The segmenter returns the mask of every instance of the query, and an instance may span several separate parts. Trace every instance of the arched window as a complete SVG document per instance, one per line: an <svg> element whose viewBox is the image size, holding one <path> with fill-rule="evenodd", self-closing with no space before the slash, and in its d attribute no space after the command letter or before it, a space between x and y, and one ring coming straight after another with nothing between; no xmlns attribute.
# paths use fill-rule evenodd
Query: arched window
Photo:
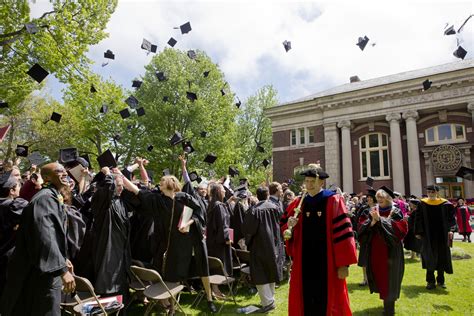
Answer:
<svg viewBox="0 0 474 316"><path fill-rule="evenodd" d="M464 125L458 124L442 124L426 129L425 132L426 145L434 145L450 143L461 142L466 141L466 133Z"/></svg>
<svg viewBox="0 0 474 316"><path fill-rule="evenodd" d="M362 178L366 178L369 177L381 179L382 178L390 178L389 167L388 140L387 134L379 133L370 133L359 138L360 156L360 161Z"/></svg>

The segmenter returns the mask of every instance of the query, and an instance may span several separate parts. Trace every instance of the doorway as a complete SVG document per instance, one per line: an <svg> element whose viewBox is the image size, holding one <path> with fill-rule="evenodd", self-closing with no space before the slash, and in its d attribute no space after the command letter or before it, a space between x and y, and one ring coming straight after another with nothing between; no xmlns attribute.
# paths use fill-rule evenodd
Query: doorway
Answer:
<svg viewBox="0 0 474 316"><path fill-rule="evenodd" d="M436 177L436 183L440 188L439 194L441 198L450 199L455 199L460 196L464 198L464 185L461 177Z"/></svg>

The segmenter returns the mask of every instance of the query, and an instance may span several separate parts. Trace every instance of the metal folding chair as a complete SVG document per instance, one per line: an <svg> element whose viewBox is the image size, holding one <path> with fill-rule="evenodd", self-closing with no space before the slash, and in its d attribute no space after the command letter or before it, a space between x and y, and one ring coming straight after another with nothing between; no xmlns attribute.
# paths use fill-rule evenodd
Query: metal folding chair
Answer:
<svg viewBox="0 0 474 316"><path fill-rule="evenodd" d="M211 274L209 277L211 285L227 285L229 289L229 293L232 297L234 304L236 304L235 296L232 288L233 282L236 280L233 278L228 276L225 272L224 266L221 260L217 258L209 256L208 258L209 268L210 272L211 270ZM218 312L220 312L225 304L225 299L224 302L221 306ZM214 270L218 272L213 274L212 274Z"/></svg>

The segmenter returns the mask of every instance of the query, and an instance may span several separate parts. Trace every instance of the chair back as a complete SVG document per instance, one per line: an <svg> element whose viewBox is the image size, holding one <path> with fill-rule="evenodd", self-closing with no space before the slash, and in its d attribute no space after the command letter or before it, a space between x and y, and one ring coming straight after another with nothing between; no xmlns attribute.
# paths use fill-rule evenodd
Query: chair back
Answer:
<svg viewBox="0 0 474 316"><path fill-rule="evenodd" d="M249 264L250 262L250 251L247 250L235 249L236 254L239 259L239 260L241 263L245 263Z"/></svg>
<svg viewBox="0 0 474 316"><path fill-rule="evenodd" d="M160 274L156 271L152 269L148 269L143 267L135 266L137 265L131 265L130 269L132 273L137 279L142 281L143 282L149 282L153 283L162 282L162 278Z"/></svg>
<svg viewBox="0 0 474 316"><path fill-rule="evenodd" d="M221 260L218 258L210 256L208 256L208 260L209 268L210 271L218 271L218 274L228 277L225 271L224 266Z"/></svg>
<svg viewBox="0 0 474 316"><path fill-rule="evenodd" d="M75 285L76 283L76 289L75 287L76 292L87 292L91 294L102 311L104 315L108 315L105 309L101 303L100 303L99 299L96 294L93 286L90 281L86 278L81 277L76 275L74 275ZM75 299L79 302L77 303L81 303L81 301L76 293Z"/></svg>

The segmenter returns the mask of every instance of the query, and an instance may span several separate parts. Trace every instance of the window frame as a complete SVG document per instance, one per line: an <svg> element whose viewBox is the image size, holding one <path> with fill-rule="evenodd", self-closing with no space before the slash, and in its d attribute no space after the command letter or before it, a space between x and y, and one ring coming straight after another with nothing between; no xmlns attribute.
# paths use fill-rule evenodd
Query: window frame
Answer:
<svg viewBox="0 0 474 316"><path fill-rule="evenodd" d="M391 179L390 168L389 136L385 133L379 132L371 132L359 137L359 164L360 170L361 180L365 180L368 177L378 180L384 180ZM370 152L379 152L379 176L373 176L371 170L371 161ZM378 141L378 146L374 147L370 147L370 135L377 135ZM387 167L387 174L385 174L385 166L384 151L388 152L386 153L387 162L386 160ZM364 173L363 157L365 157L366 167L366 176ZM365 148L362 148L362 139L365 139ZM383 140L384 136L386 139L386 145L383 145Z"/></svg>
<svg viewBox="0 0 474 316"><path fill-rule="evenodd" d="M315 144L315 139L316 135L315 134L314 125L313 127L295 128L290 130L290 147L294 147L305 146ZM314 141L310 142L310 130L314 131L313 132L313 140ZM293 132L294 133L296 140L295 138L295 143L293 143ZM303 136L304 141L304 143L301 142L302 138ZM302 135L301 131L303 131L303 135Z"/></svg>
<svg viewBox="0 0 474 316"><path fill-rule="evenodd" d="M445 124L441 124L435 125L425 129L424 133L425 137L425 145L440 145L445 144L460 143L465 142L467 141L466 134L466 129L465 125L456 123L443 123ZM444 125L449 125L451 129L451 139L443 140L439 140L439 132L438 130L440 126L446 126ZM463 136L461 139L457 139L456 130L456 129L459 125L462 128ZM429 141L428 134L432 129L433 133L433 141Z"/></svg>

